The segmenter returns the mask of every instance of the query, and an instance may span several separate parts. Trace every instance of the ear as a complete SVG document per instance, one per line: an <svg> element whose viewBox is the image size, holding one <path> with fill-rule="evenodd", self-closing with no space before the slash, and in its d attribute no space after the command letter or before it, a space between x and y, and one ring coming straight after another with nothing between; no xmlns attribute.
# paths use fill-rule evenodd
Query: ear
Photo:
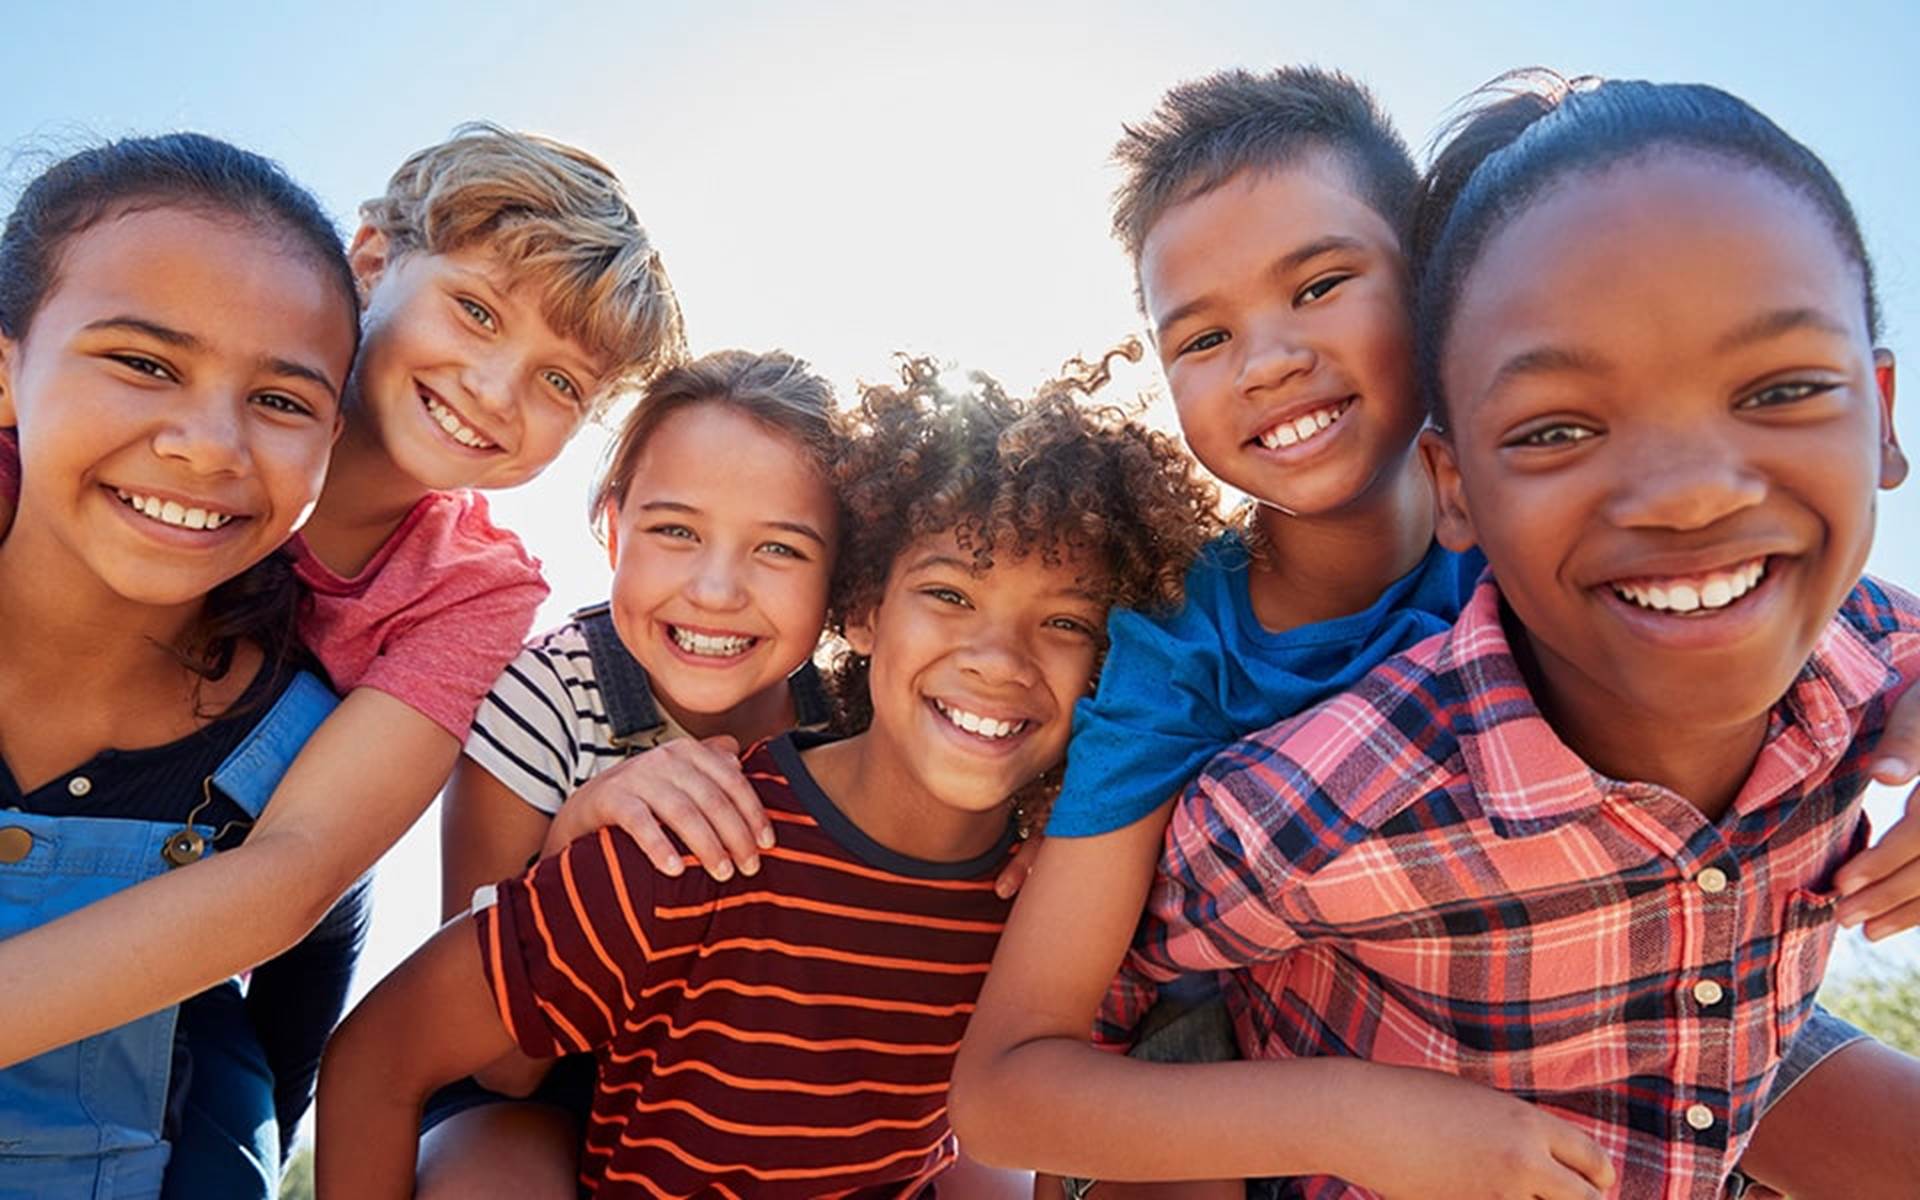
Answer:
<svg viewBox="0 0 1920 1200"><path fill-rule="evenodd" d="M1454 447L1448 436L1429 427L1421 433L1418 445L1424 462L1433 481L1436 506L1436 539L1449 550L1460 553L1473 548L1478 542L1465 496Z"/></svg>
<svg viewBox="0 0 1920 1200"><path fill-rule="evenodd" d="M878 609L877 605L866 610L857 616L848 620L845 629L845 639L850 647L855 653L864 657L870 657L876 642L876 624Z"/></svg>
<svg viewBox="0 0 1920 1200"><path fill-rule="evenodd" d="M610 568L617 569L619 556L619 516L620 504L610 496L603 506L602 512L603 526L605 530L605 545Z"/></svg>
<svg viewBox="0 0 1920 1200"><path fill-rule="evenodd" d="M1894 420L1895 362L1892 351L1877 347L1874 351L1874 374L1879 403L1881 426L1880 437L1881 459L1880 488L1894 489L1903 482L1908 472L1908 462L1899 444Z"/></svg>
<svg viewBox="0 0 1920 1200"><path fill-rule="evenodd" d="M0 333L0 428L14 428L18 423L15 408L12 375L17 358L17 343Z"/></svg>
<svg viewBox="0 0 1920 1200"><path fill-rule="evenodd" d="M356 284L360 308L365 309L373 291L390 262L390 244L386 234L369 224L362 224L355 233L348 250L348 259Z"/></svg>

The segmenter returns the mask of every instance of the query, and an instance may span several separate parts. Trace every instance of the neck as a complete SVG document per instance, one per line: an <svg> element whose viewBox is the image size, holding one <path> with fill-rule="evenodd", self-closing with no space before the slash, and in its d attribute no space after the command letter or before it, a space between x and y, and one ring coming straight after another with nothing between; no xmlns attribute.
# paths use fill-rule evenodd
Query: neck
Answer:
<svg viewBox="0 0 1920 1200"><path fill-rule="evenodd" d="M962 862L982 856L994 847L1006 829L1009 816L1005 803L979 813L958 808L927 793L917 782L906 761L883 735L871 728L866 732L804 752L803 760L821 788L863 833L888 849L908 857L931 862Z"/></svg>
<svg viewBox="0 0 1920 1200"><path fill-rule="evenodd" d="M1273 633L1353 614L1369 608L1389 585L1413 569L1429 550L1434 532L1434 503L1430 481L1421 460L1411 451L1359 499L1335 512L1296 517L1264 504L1255 513L1261 550L1249 572L1249 587L1255 615Z"/></svg>
<svg viewBox="0 0 1920 1200"><path fill-rule="evenodd" d="M358 573L399 526L413 507L429 490L399 470L385 450L369 420L350 416L332 455L326 481L314 513L302 531L310 550L332 571L347 577ZM354 414L365 411L355 400Z"/></svg>
<svg viewBox="0 0 1920 1200"><path fill-rule="evenodd" d="M732 708L716 713L705 713L686 710L662 692L655 691L654 697L661 710L692 737L703 738L724 735L731 736L744 748L793 727L795 720L790 688L783 678L773 686L751 696Z"/></svg>
<svg viewBox="0 0 1920 1200"><path fill-rule="evenodd" d="M1721 723L1691 725L1674 720L1671 713L1655 713L1604 691L1570 665L1533 644L1516 622L1507 620L1508 638L1543 716L1563 742L1593 769L1616 781L1653 783L1676 793L1714 822L1726 813L1744 785L1765 740L1770 714Z"/></svg>

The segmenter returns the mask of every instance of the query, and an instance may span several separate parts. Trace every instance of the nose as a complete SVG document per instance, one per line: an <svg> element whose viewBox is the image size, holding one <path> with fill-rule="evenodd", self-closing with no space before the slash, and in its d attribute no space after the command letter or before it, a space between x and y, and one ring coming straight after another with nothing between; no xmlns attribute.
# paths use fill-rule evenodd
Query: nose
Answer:
<svg viewBox="0 0 1920 1200"><path fill-rule="evenodd" d="M989 619L977 623L960 649L958 663L962 670L989 684L1027 686L1037 681L1039 672L1026 640L1012 622Z"/></svg>
<svg viewBox="0 0 1920 1200"><path fill-rule="evenodd" d="M741 609L747 602L747 594L741 570L734 556L717 547L703 554L687 586L687 596L696 606L709 611L731 611Z"/></svg>
<svg viewBox="0 0 1920 1200"><path fill-rule="evenodd" d="M1243 393L1281 385L1296 377L1310 373L1317 364L1317 354L1297 330L1288 325L1273 323L1264 328L1250 329L1245 336L1251 343L1244 353L1238 382Z"/></svg>
<svg viewBox="0 0 1920 1200"><path fill-rule="evenodd" d="M1705 528L1765 500L1766 482L1734 445L1699 431L1670 431L1640 441L1630 456L1635 468L1624 477L1609 506L1611 520L1620 527L1686 531Z"/></svg>
<svg viewBox="0 0 1920 1200"><path fill-rule="evenodd" d="M489 353L480 353L466 363L460 375L461 387L477 408L489 415L497 418L505 415L512 408L517 366L512 355L503 348Z"/></svg>
<svg viewBox="0 0 1920 1200"><path fill-rule="evenodd" d="M242 474L250 457L245 416L247 397L239 392L204 390L197 392L182 392L169 404L159 428L154 433L151 444L155 455L183 463L196 473L209 476Z"/></svg>

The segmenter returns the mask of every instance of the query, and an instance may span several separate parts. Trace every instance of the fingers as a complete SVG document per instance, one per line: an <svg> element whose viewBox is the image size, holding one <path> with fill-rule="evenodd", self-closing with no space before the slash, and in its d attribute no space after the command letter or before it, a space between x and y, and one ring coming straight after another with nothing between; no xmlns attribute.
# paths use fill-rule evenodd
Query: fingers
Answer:
<svg viewBox="0 0 1920 1200"><path fill-rule="evenodd" d="M1876 781L1890 786L1912 782L1920 765L1920 688L1910 686L1896 703L1888 717L1877 748L1872 773Z"/></svg>
<svg viewBox="0 0 1920 1200"><path fill-rule="evenodd" d="M1913 846L1905 857L1882 857L1861 865L1863 878L1872 881L1854 891L1842 886L1843 898L1836 907L1836 917L1843 926L1851 927L1865 923L1866 936L1873 940L1912 926L1914 914L1910 911L1920 902L1920 846ZM1908 913L1903 922L1896 914Z"/></svg>
<svg viewBox="0 0 1920 1200"><path fill-rule="evenodd" d="M996 879L994 887L995 894L1002 899L1007 899L1017 894L1031 871L1041 843L1045 837L1037 834L1028 838Z"/></svg>
<svg viewBox="0 0 1920 1200"><path fill-rule="evenodd" d="M1582 1186L1577 1186L1566 1194L1598 1200L1617 1182L1614 1165L1597 1143L1576 1128L1556 1119L1559 1128L1555 1130L1550 1145L1550 1150L1555 1160L1579 1176Z"/></svg>
<svg viewBox="0 0 1920 1200"><path fill-rule="evenodd" d="M684 871L684 862L651 813L643 806L624 806L618 815L618 824L637 844L656 870L668 876L678 876Z"/></svg>
<svg viewBox="0 0 1920 1200"><path fill-rule="evenodd" d="M1871 886L1897 875L1902 868L1920 860L1920 787L1908 796L1905 815L1893 824L1875 845L1855 856L1835 873L1834 885L1843 898L1835 913L1843 924L1853 924L1860 919L1891 907L1898 901L1890 896L1884 896L1871 906L1854 902Z"/></svg>
<svg viewBox="0 0 1920 1200"><path fill-rule="evenodd" d="M1867 921L1862 931L1869 941L1877 942L1897 933L1920 926L1920 898L1902 904Z"/></svg>
<svg viewBox="0 0 1920 1200"><path fill-rule="evenodd" d="M711 753L698 759L701 770L721 788L744 827L744 836L729 836L729 829L721 829L722 838L745 874L751 875L758 871L757 850L771 849L777 843L773 824L758 796L738 765L738 742L729 735L703 739L701 745Z"/></svg>

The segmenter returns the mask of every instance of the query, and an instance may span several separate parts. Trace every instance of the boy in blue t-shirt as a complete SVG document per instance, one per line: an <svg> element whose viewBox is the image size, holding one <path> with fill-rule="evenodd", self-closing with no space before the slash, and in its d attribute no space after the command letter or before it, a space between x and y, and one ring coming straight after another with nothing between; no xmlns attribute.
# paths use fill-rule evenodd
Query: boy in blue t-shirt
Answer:
<svg viewBox="0 0 1920 1200"><path fill-rule="evenodd" d="M1186 606L1168 618L1116 611L1110 619L1111 648L1096 696L1079 705L1064 787L1049 819L1047 849L1008 928L955 1070L954 1113L961 1139L997 1143L1011 1123L1059 1148L1072 1134L1027 1113L1036 1078L1071 1068L1061 1043L1082 1051L1087 1029L1132 937L1160 852L1173 796L1224 746L1349 687L1383 661L1453 624L1485 564L1477 552L1461 557L1435 545L1432 486L1414 445L1426 416L1415 383L1404 245L1420 180L1404 145L1366 91L1340 74L1290 67L1261 75L1232 71L1174 87L1149 121L1129 127L1115 154L1129 174L1117 196L1114 229L1136 264L1139 293L1188 445L1204 467L1253 499L1244 530L1214 542L1188 574ZM1147 1020L1138 1054L1183 1060L1234 1056L1224 1017L1200 984ZM1846 918L1890 914L1906 898L1856 890L1920 853L1920 823L1906 822L1854 866ZM1860 1034L1822 1013L1796 1043L1773 1097ZM1876 773L1884 783L1908 778L1920 738L1920 703L1910 698L1897 712ZM1491 1137L1561 1137L1487 1096L1435 1095L1435 1104L1487 1104ZM1456 1164L1434 1160L1435 1179L1446 1180Z"/></svg>

